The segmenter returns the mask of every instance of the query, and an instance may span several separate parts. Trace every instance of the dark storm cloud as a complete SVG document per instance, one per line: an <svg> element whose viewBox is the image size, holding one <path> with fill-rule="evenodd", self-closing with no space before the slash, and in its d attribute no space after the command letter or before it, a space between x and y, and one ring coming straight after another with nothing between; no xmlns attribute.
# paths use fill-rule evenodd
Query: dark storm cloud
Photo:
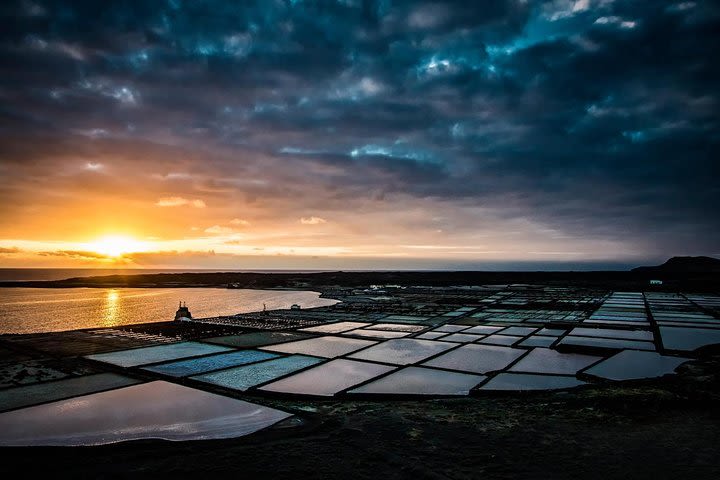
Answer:
<svg viewBox="0 0 720 480"><path fill-rule="evenodd" d="M300 203L338 208L361 195L381 199L387 192L448 200L458 205L502 208L507 216L534 219L558 230L646 245L658 252L716 252L720 239L720 219L712 207L720 202L718 175L720 67L713 57L720 48L720 9L716 2L578 0L536 2L519 0L414 2L385 0L290 1L268 0L254 2L204 1L121 2L24 0L0 6L5 27L0 35L0 128L3 162L51 161L54 152L94 150L91 145L151 143L153 151L183 152L184 158L196 158L208 178L199 184L208 191L238 188L250 199L290 196L307 187ZM230 186L222 179L243 174L263 176L263 183ZM29 148L16 145L35 138L52 139Z"/></svg>

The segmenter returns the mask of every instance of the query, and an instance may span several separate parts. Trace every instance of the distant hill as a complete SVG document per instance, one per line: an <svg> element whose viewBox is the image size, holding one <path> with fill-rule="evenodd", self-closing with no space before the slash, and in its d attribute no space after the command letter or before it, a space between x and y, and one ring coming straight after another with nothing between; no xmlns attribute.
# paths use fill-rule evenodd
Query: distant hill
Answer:
<svg viewBox="0 0 720 480"><path fill-rule="evenodd" d="M720 272L720 259L704 256L680 256L671 258L662 265L654 266L643 266L635 268L631 271L641 273L701 273Z"/></svg>

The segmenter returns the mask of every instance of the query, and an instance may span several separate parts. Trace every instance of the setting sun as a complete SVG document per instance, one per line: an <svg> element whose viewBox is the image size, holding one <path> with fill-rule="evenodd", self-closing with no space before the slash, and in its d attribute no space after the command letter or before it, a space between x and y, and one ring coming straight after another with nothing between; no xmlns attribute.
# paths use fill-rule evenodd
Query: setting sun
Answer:
<svg viewBox="0 0 720 480"><path fill-rule="evenodd" d="M144 251L146 249L144 243L129 237L121 236L106 236L88 244L88 248L94 252L111 257L119 257L125 254Z"/></svg>

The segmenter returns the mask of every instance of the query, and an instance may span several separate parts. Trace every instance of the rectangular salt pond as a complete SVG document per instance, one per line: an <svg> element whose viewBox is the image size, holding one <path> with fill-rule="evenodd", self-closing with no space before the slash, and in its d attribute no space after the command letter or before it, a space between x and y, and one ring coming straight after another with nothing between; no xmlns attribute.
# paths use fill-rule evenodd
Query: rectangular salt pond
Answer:
<svg viewBox="0 0 720 480"><path fill-rule="evenodd" d="M304 332L319 333L340 333L359 328L365 327L370 325L369 323L359 322L340 322L336 323L328 324L305 328L298 330Z"/></svg>
<svg viewBox="0 0 720 480"><path fill-rule="evenodd" d="M183 377L237 366L252 363L279 357L277 354L262 351L252 350L244 350L228 353L215 355L204 357L145 367L142 369L152 372L175 377Z"/></svg>
<svg viewBox="0 0 720 480"><path fill-rule="evenodd" d="M553 336L557 337L561 336L566 333L566 330L562 329L542 328L538 333L537 331L537 335L546 336Z"/></svg>
<svg viewBox="0 0 720 480"><path fill-rule="evenodd" d="M411 366L397 371L367 384L348 391L351 394L376 394L399 395L468 395L471 389L487 378L482 375L477 375Z"/></svg>
<svg viewBox="0 0 720 480"><path fill-rule="evenodd" d="M419 323L429 319L429 317L423 316L396 315L390 315L384 318L383 317L383 322L404 323Z"/></svg>
<svg viewBox="0 0 720 480"><path fill-rule="evenodd" d="M442 337L440 340L443 341L458 343L468 343L476 341L484 337L481 335L476 335L461 333L453 333Z"/></svg>
<svg viewBox="0 0 720 480"><path fill-rule="evenodd" d="M484 319L488 322L503 323L511 323L511 324L524 322L529 319L529 317L507 316L494 316Z"/></svg>
<svg viewBox="0 0 720 480"><path fill-rule="evenodd" d="M647 321L638 322L624 321L597 320L589 319L584 321L583 320L583 324L590 324L607 325L616 326L639 327L649 327L649 322Z"/></svg>
<svg viewBox="0 0 720 480"><path fill-rule="evenodd" d="M672 309L656 308L651 309L654 317L676 318L680 320L686 319L707 320L714 321L714 316L697 311L687 312L686 310L685 312Z"/></svg>
<svg viewBox="0 0 720 480"><path fill-rule="evenodd" d="M130 367L155 363L222 352L232 351L233 349L221 346L207 344L195 342L182 342L178 343L131 349L87 356L85 358L124 367Z"/></svg>
<svg viewBox="0 0 720 480"><path fill-rule="evenodd" d="M245 435L267 427L291 416L289 413L163 381L162 380L84 396L0 414L0 446L63 446L98 445L131 440L150 439L160 439L176 441L229 438Z"/></svg>
<svg viewBox="0 0 720 480"><path fill-rule="evenodd" d="M591 321L595 323L624 323L639 324L648 323L647 317L632 317L628 316L622 317L593 316L592 316L588 321Z"/></svg>
<svg viewBox="0 0 720 480"><path fill-rule="evenodd" d="M332 396L339 392L393 370L395 367L390 366L344 359L336 359L319 366L312 368L261 387L259 390L274 392L319 396Z"/></svg>
<svg viewBox="0 0 720 480"><path fill-rule="evenodd" d="M250 388L273 380L277 378L317 364L323 361L322 359L300 355L292 355L290 356L215 372L191 377L191 379L235 390L244 391Z"/></svg>
<svg viewBox="0 0 720 480"><path fill-rule="evenodd" d="M439 341L410 339L398 339L394 340L389 340L367 349L350 355L350 358L386 363L402 365L414 363L425 359L455 347L453 343L444 343Z"/></svg>
<svg viewBox="0 0 720 480"><path fill-rule="evenodd" d="M411 334L407 332L384 330L360 329L356 329L343 333L343 335L364 337L373 338L385 339L400 338L405 337L411 335Z"/></svg>
<svg viewBox="0 0 720 480"><path fill-rule="evenodd" d="M689 327L705 328L710 329L720 329L720 323L715 323L711 324L707 323L694 323L678 322L658 321L657 323L661 326Z"/></svg>
<svg viewBox="0 0 720 480"><path fill-rule="evenodd" d="M375 330L383 330L405 332L412 333L420 331L428 327L423 326L413 325L401 324L387 323L376 323L364 328Z"/></svg>
<svg viewBox="0 0 720 480"><path fill-rule="evenodd" d="M448 335L448 333L444 332L434 332L430 331L432 332L426 332L419 335L413 338L422 339L436 339L440 337L443 337Z"/></svg>
<svg viewBox="0 0 720 480"><path fill-rule="evenodd" d="M503 335L516 336L525 336L535 332L538 328L526 327L509 327L499 332Z"/></svg>
<svg viewBox="0 0 720 480"><path fill-rule="evenodd" d="M437 332L454 333L465 330L469 329L470 327L466 325L461 325L448 324L437 327L431 331Z"/></svg>
<svg viewBox="0 0 720 480"><path fill-rule="evenodd" d="M655 317L656 323L671 323L683 325L697 325L704 326L709 328L714 326L716 327L720 325L720 321L716 320L706 321L708 320L699 321L691 319L680 319L668 317L668 319L661 318Z"/></svg>
<svg viewBox="0 0 720 480"><path fill-rule="evenodd" d="M559 338L555 337L537 335L533 335L519 343L518 346L527 347L550 347Z"/></svg>
<svg viewBox="0 0 720 480"><path fill-rule="evenodd" d="M426 362L423 365L454 370L477 373L483 374L489 372L503 369L526 353L526 350L510 348L509 347L474 344L468 344Z"/></svg>
<svg viewBox="0 0 720 480"><path fill-rule="evenodd" d="M671 317L664 318L662 317L655 317L656 323L673 323L683 325L697 325L709 327L716 326L720 325L720 321L716 320L702 320L700 321L692 319L682 319Z"/></svg>
<svg viewBox="0 0 720 480"><path fill-rule="evenodd" d="M519 391L542 390L551 390L571 388L585 384L585 382L581 381L574 377L568 376L544 375L523 374L511 373L501 373L492 378L484 385L479 389L486 391Z"/></svg>
<svg viewBox="0 0 720 480"><path fill-rule="evenodd" d="M269 346L261 348L265 350L286 353L291 353L308 355L331 358L344 355L375 344L378 342L367 340L341 337L327 336L315 338Z"/></svg>
<svg viewBox="0 0 720 480"><path fill-rule="evenodd" d="M510 346L521 340L524 337L514 336L509 336L498 334L494 334L479 340L478 339L477 343L489 344L498 345L503 345Z"/></svg>
<svg viewBox="0 0 720 480"><path fill-rule="evenodd" d="M8 410L87 394L140 383L138 380L112 373L100 373L77 378L68 378L56 381L46 382L0 390L0 411Z"/></svg>
<svg viewBox="0 0 720 480"><path fill-rule="evenodd" d="M545 348L535 348L510 368L510 371L516 372L537 373L567 375L574 375L579 371L588 366L603 359L603 357L577 354L566 354Z"/></svg>
<svg viewBox="0 0 720 480"><path fill-rule="evenodd" d="M646 331L625 330L600 328L595 329L591 328L582 328L574 328L569 334L574 336L595 337L603 337L630 340L653 341L653 336L652 332Z"/></svg>
<svg viewBox="0 0 720 480"><path fill-rule="evenodd" d="M494 333L500 331L505 327L487 326L483 325L481 326L475 326L463 331L463 333L468 334L476 334L485 335Z"/></svg>
<svg viewBox="0 0 720 480"><path fill-rule="evenodd" d="M664 348L669 350L688 351L692 351L703 346L720 343L720 330L703 328L688 328L661 326L659 328Z"/></svg>
<svg viewBox="0 0 720 480"><path fill-rule="evenodd" d="M287 342L316 337L311 334L292 332L254 332L238 335L234 335L208 338L200 340L203 342L242 348L249 348Z"/></svg>
<svg viewBox="0 0 720 480"><path fill-rule="evenodd" d="M655 347L654 343L650 342L619 339L612 339L593 337L588 337L572 336L568 335L561 340L558 346L584 347L606 349L629 349L655 351Z"/></svg>

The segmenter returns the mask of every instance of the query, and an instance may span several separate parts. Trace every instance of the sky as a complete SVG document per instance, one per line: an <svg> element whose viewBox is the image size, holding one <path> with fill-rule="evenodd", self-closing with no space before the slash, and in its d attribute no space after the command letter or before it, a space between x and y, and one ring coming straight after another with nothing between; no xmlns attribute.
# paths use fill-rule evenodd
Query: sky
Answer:
<svg viewBox="0 0 720 480"><path fill-rule="evenodd" d="M0 267L100 267L252 269L414 269L597 268L660 262L674 255L720 255L720 116L720 1L551 0L415 1L385 0L202 0L106 1L5 0L0 11Z"/></svg>

